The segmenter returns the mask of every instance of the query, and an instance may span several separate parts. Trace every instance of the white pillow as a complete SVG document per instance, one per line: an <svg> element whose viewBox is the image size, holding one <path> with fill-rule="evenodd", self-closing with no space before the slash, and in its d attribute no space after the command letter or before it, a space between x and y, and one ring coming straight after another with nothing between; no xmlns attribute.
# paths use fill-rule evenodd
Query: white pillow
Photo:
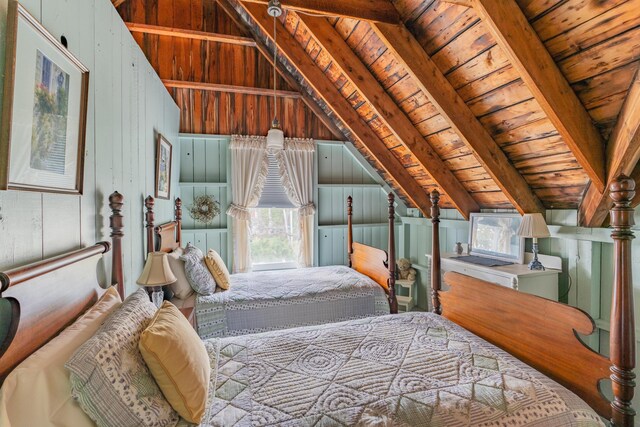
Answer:
<svg viewBox="0 0 640 427"><path fill-rule="evenodd" d="M68 371L64 367L65 362L79 347L92 337L106 319L122 302L115 288L111 286L95 305L52 340L25 360L8 375L0 391L0 426L62 426L87 427L95 425L72 397Z"/></svg>
<svg viewBox="0 0 640 427"><path fill-rule="evenodd" d="M175 297L181 300L186 300L195 293L189 282L185 273L185 262L179 258L183 255L183 248L179 248L168 254L167 258L171 269L177 281L169 286Z"/></svg>

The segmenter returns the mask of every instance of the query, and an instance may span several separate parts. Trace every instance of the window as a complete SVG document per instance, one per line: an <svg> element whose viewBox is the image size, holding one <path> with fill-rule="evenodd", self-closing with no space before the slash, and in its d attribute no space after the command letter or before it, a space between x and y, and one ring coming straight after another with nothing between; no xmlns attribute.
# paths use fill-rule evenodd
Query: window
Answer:
<svg viewBox="0 0 640 427"><path fill-rule="evenodd" d="M300 249L300 231L298 211L290 201L281 183L278 165L275 156L269 152L269 168L264 188L256 208L251 209L251 225L250 246L253 271L295 268L298 264L298 256Z"/></svg>
<svg viewBox="0 0 640 427"><path fill-rule="evenodd" d="M300 248L300 232L298 210L294 208L253 208L251 212L251 232L250 243L253 271L294 268L297 267Z"/></svg>

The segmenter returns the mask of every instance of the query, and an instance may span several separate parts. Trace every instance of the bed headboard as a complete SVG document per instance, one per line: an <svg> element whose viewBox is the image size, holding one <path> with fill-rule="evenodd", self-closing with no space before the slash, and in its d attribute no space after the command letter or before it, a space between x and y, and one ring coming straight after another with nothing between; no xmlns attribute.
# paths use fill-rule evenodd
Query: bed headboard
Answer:
<svg viewBox="0 0 640 427"><path fill-rule="evenodd" d="M614 244L614 277L610 329L610 357L606 358L590 349L578 338L578 334L589 335L595 331L595 323L588 314L577 308L456 273L449 272L444 275L444 282L450 287L446 291L441 289L438 194L432 192L432 221L433 225L432 262L432 309L477 335L505 350L573 391L602 416L608 418L614 426L633 426L635 412L631 405L635 384L635 334L631 258L631 241L634 237L631 227L634 223L634 209L630 206L635 193L635 181L625 176L621 176L609 186L614 205L611 214L612 237ZM609 378L612 384L615 401L611 402L601 393L600 382Z"/></svg>
<svg viewBox="0 0 640 427"><path fill-rule="evenodd" d="M174 204L174 220L170 222L161 225L155 226L155 214L154 212L155 200L152 196L148 196L145 200L146 214L145 212L147 249L147 253L156 251L169 253L182 246L181 230L182 224L182 202L180 198L176 198Z"/></svg>
<svg viewBox="0 0 640 427"><path fill-rule="evenodd" d="M61 255L16 268L0 273L0 316L6 328L0 326L0 382L4 380L7 374L21 362L56 335L98 300L105 290L99 283L97 269L105 254L113 248L112 285L116 287L123 296L121 240L123 236L121 210L123 202L122 195L116 192L110 196L112 239L112 245L108 242L101 242L89 247L72 251Z"/></svg>

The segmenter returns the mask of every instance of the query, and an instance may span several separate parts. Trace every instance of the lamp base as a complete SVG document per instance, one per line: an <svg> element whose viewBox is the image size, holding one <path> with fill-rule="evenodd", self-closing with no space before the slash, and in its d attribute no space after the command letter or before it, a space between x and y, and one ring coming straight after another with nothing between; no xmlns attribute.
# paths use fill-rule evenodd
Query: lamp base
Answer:
<svg viewBox="0 0 640 427"><path fill-rule="evenodd" d="M530 270L538 271L542 271L546 270L542 263L538 260L538 247L537 238L534 238L533 246L533 250L534 258L528 265L528 266Z"/></svg>
<svg viewBox="0 0 640 427"><path fill-rule="evenodd" d="M531 270L535 270L542 271L546 270L542 263L536 258L535 259L531 261L528 265L529 269Z"/></svg>
<svg viewBox="0 0 640 427"><path fill-rule="evenodd" d="M155 287L149 288L149 292L151 300L156 307L159 308L162 306L164 298L164 292L162 287L159 286Z"/></svg>

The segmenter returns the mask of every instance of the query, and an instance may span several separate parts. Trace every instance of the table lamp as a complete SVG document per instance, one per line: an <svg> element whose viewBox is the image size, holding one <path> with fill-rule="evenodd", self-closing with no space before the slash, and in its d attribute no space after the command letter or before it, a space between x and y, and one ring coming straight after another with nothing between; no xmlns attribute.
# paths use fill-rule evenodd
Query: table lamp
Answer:
<svg viewBox="0 0 640 427"><path fill-rule="evenodd" d="M517 232L518 236L526 238L533 238L533 248L534 258L528 265L530 270L546 270L542 263L538 259L538 238L549 237L550 235L545 219L541 213L533 213L531 214L524 214L522 220L521 224Z"/></svg>
<svg viewBox="0 0 640 427"><path fill-rule="evenodd" d="M152 301L157 307L160 307L163 301L164 293L161 287L176 282L177 279L172 272L169 265L166 253L160 252L153 252L148 255L143 271L137 282L138 285L150 288Z"/></svg>

